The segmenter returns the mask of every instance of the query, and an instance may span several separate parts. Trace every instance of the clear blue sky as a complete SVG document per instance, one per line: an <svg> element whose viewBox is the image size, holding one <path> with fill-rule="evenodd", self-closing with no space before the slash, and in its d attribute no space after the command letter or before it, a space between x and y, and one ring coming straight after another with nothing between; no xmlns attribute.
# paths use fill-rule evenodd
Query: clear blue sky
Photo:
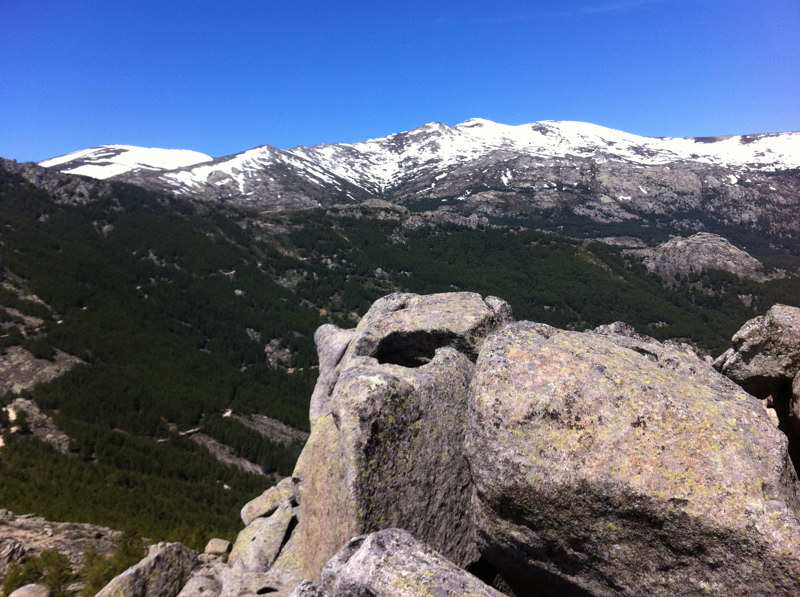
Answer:
<svg viewBox="0 0 800 597"><path fill-rule="evenodd" d="M405 130L433 120L454 124L475 116L513 125L545 119L580 120L649 136L696 136L800 129L800 0L637 0L445 1L161 0L0 0L0 157L39 160L89 146L112 143L192 149L219 156L267 143L280 147L336 141L349 142Z"/></svg>

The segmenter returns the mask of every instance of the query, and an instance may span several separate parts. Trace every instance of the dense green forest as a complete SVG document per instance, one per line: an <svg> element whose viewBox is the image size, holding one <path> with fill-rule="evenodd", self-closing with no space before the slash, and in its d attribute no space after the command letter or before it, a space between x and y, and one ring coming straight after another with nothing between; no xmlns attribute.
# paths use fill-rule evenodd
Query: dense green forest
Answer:
<svg viewBox="0 0 800 597"><path fill-rule="evenodd" d="M56 519L93 522L131 530L151 538L180 540L198 549L212 534L232 538L239 527L238 508L272 483L272 477L248 474L220 463L185 433L199 429L270 473L289 475L300 447L273 444L223 412L264 414L300 429L307 429L307 405L316 376L315 328L328 321L350 328L376 298L397 290L424 293L464 290L505 298L517 317L578 330L621 319L650 336L685 340L715 355L723 350L740 324L778 302L798 304L800 292L798 277L760 284L715 271L682 277L667 285L613 248L590 238L631 232L630 225L603 225L559 216L558 234L530 226L552 224L552 215L475 230L450 224L405 226L407 216L368 208L264 214L194 204L120 183L82 203L56 203L50 195L0 167L0 292L0 349L20 344L40 358L51 359L61 350L84 361L61 377L27 392L72 439L71 452L63 455L27 436L6 437L7 446L0 448L0 507ZM290 353L290 363L269 363L264 347L271 343ZM20 313L43 321L35 331L22 331ZM640 236L659 241L666 233L649 224ZM44 305L11 289L22 285L42 300ZM797 258L774 252L776 263Z"/></svg>

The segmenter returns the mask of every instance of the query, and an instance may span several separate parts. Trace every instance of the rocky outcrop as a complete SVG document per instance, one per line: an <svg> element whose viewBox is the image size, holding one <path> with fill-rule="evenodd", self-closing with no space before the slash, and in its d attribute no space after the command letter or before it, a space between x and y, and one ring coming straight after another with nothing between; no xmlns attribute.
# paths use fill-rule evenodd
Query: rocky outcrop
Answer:
<svg viewBox="0 0 800 597"><path fill-rule="evenodd" d="M229 541L219 538L213 538L209 540L204 549L204 553L214 555L224 555L230 552L232 546Z"/></svg>
<svg viewBox="0 0 800 597"><path fill-rule="evenodd" d="M646 268L668 281L673 281L676 275L685 276L691 273L699 273L714 269L730 272L740 277L760 281L769 279L762 264L756 259L732 244L726 239L718 235L704 232L700 232L688 237L675 237L655 247L629 250L625 253L641 258Z"/></svg>
<svg viewBox="0 0 800 597"><path fill-rule="evenodd" d="M733 347L720 356L714 363L715 368L751 393L762 398L779 393L789 387L800 369L800 309L783 305L775 305L763 316L747 321L732 338Z"/></svg>
<svg viewBox="0 0 800 597"><path fill-rule="evenodd" d="M625 335L569 332L521 321L488 338L478 361L470 391L471 415L467 454L475 484L474 517L481 552L519 595L533 594L530 587L555 595L579 589L593 595L630 594L670 595L714 593L791 595L800 590L800 505L797 478L788 461L786 441L755 400L687 350Z"/></svg>
<svg viewBox="0 0 800 597"><path fill-rule="evenodd" d="M243 570L256 572L265 570L270 568L276 559L293 523L294 516L291 505L287 502L283 502L278 507L269 517L257 518L250 523L238 536L234 544L228 560L231 565Z"/></svg>
<svg viewBox="0 0 800 597"><path fill-rule="evenodd" d="M193 568L198 554L179 543L160 543L150 547L149 555L140 562L116 577L98 593L96 597L174 597L186 583Z"/></svg>
<svg viewBox="0 0 800 597"><path fill-rule="evenodd" d="M506 303L466 292L427 296L396 294L377 301L353 331L324 326L316 334L322 367L311 405L311 434L293 474L245 506L241 515L245 525L227 561L206 558L180 593L181 597L228 597L263 594L300 597L368 595L495 595L497 588L510 595L718 594L796 595L800 590L800 483L787 455L787 438L775 427L762 405L683 344L657 342L618 322L579 334L529 322L513 322Z"/></svg>
<svg viewBox="0 0 800 597"><path fill-rule="evenodd" d="M49 588L40 584L27 584L10 593L9 597L51 597L51 592Z"/></svg>
<svg viewBox="0 0 800 597"><path fill-rule="evenodd" d="M72 571L76 572L82 566L84 553L90 549L101 555L112 554L119 532L108 528L89 524L56 522L28 514L17 515L7 510L0 509L0 578L4 577L9 565L22 563L26 559L37 555L46 549L55 549L68 557Z"/></svg>
<svg viewBox="0 0 800 597"><path fill-rule="evenodd" d="M462 451L467 391L475 358L485 336L510 318L510 310L504 301L471 293L452 293L427 296L395 294L376 301L354 331L342 332L325 325L317 335L320 357L320 375L311 403L311 435L293 473L300 480L297 497L301 509L297 526L274 566L295 571L299 577L316 580L324 563L353 536L388 527L403 527L461 565L479 557L471 539L468 516L469 470Z"/></svg>
<svg viewBox="0 0 800 597"><path fill-rule="evenodd" d="M0 578L4 578L11 567L19 564L23 561L26 551L25 547L19 539L7 536L3 536L0 540Z"/></svg>
<svg viewBox="0 0 800 597"><path fill-rule="evenodd" d="M781 427L788 435L795 468L800 472L800 308L783 305L775 305L765 315L746 322L732 338L732 347L715 360L714 367L755 396L765 399L766 406L774 409Z"/></svg>
<svg viewBox="0 0 800 597"><path fill-rule="evenodd" d="M491 588L403 530L397 529L388 529L368 535L354 538L327 563L322 573L322 586L330 597L347 597L357 595L368 595L379 597L500 597L501 593Z"/></svg>
<svg viewBox="0 0 800 597"><path fill-rule="evenodd" d="M108 196L112 190L111 184L87 178L63 174L44 168L29 162L18 163L14 160L0 159L0 176L18 177L19 182L24 181L46 191L52 195L58 203L70 205L79 205L91 202L100 197Z"/></svg>
<svg viewBox="0 0 800 597"><path fill-rule="evenodd" d="M288 503L296 506L297 492L297 480L290 477L287 477L268 489L261 495L247 503L241 510L241 518L245 526L249 525L258 518L271 516L278 508L283 503Z"/></svg>
<svg viewBox="0 0 800 597"><path fill-rule="evenodd" d="M71 369L76 365L83 362L78 358L58 350L52 360L35 358L30 352L19 346L11 346L0 354L0 395L10 391L18 393L31 388L40 383L46 383L58 377Z"/></svg>
<svg viewBox="0 0 800 597"><path fill-rule="evenodd" d="M24 398L17 398L3 410L10 426L10 431L14 432L19 430L25 433L31 433L39 440L50 445L58 451L65 454L69 452L71 438L58 428L50 417L42 413L38 406L34 401Z"/></svg>

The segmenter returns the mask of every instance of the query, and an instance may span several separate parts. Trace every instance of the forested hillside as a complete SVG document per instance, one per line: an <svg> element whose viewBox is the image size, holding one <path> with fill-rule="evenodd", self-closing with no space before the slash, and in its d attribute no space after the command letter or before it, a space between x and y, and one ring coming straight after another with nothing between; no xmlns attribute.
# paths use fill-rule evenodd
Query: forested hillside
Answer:
<svg viewBox="0 0 800 597"><path fill-rule="evenodd" d="M681 339L716 355L742 323L777 302L800 305L800 287L797 276L757 283L716 271L688 275L665 284L615 247L590 240L625 231L563 219L557 233L505 222L473 228L392 207L348 207L267 214L181 200L120 183L97 185L85 201L64 201L9 169L0 169L1 349L20 345L41 359L53 359L61 350L83 361L55 380L22 393L37 402L72 439L69 454L60 453L26 435L4 433L6 445L0 449L0 507L62 520L88 521L136 531L154 539L178 539L198 548L210 535L232 536L239 527L238 508L272 482L272 476L251 474L218 462L204 447L191 440L192 432L204 432L270 473L290 474L299 446L272 443L228 414L264 414L300 429L307 428L308 399L316 376L313 331L327 321L349 328L375 299L394 290L422 293L463 290L504 297L517 317L580 330L621 319L650 336ZM793 262L790 254L772 252L776 262ZM25 327L23 315L39 318L41 325ZM21 297L20 284L41 301ZM17 396L10 391L2 400L7 404Z"/></svg>

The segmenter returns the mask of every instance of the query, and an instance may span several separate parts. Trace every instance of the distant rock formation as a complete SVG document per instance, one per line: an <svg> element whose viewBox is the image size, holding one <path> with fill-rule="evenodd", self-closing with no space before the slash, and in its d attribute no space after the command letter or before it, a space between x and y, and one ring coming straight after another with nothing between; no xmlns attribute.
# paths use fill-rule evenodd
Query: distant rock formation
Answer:
<svg viewBox="0 0 800 597"><path fill-rule="evenodd" d="M10 391L18 393L31 388L40 383L46 383L62 375L83 361L62 351L56 351L52 360L37 358L21 346L12 346L0 353L0 395Z"/></svg>
<svg viewBox="0 0 800 597"><path fill-rule="evenodd" d="M786 436L777 429L762 405L683 344L656 342L619 323L580 333L529 322L514 322L506 302L465 292L424 296L395 293L376 302L353 331L325 325L316 334L321 370L311 403L311 435L292 475L242 508L244 527L226 561L205 558L180 593L181 597L227 597L266 594L295 597L516 595L663 595L688 594L797 595L800 591L800 482L788 456ZM780 307L766 319L787 321ZM786 329L773 326L773 345Z"/></svg>
<svg viewBox="0 0 800 597"><path fill-rule="evenodd" d="M4 413L11 432L18 432L30 433L39 440L50 445L56 450L64 454L69 453L70 439L68 435L58 428L53 420L42 412L34 401L26 398L17 398L6 407L0 410L0 413ZM0 439L0 447L4 444ZM0 425L0 432L3 426Z"/></svg>
<svg viewBox="0 0 800 597"><path fill-rule="evenodd" d="M17 515L7 510L0 509L0 578L4 578L11 566L23 563L25 559L36 556L46 549L55 549L67 556L72 572L78 571L84 563L84 553L91 549L103 556L113 553L115 543L120 533L109 528L82 523L72 523L56 522L28 514Z"/></svg>
<svg viewBox="0 0 800 597"><path fill-rule="evenodd" d="M685 276L691 273L699 273L714 269L730 272L740 277L759 281L763 281L775 276L768 276L764 271L763 265L756 259L732 244L726 239L718 235L705 232L700 232L688 237L675 237L655 247L629 250L624 252L641 258L648 270L657 274L667 281L673 281L676 274Z"/></svg>

